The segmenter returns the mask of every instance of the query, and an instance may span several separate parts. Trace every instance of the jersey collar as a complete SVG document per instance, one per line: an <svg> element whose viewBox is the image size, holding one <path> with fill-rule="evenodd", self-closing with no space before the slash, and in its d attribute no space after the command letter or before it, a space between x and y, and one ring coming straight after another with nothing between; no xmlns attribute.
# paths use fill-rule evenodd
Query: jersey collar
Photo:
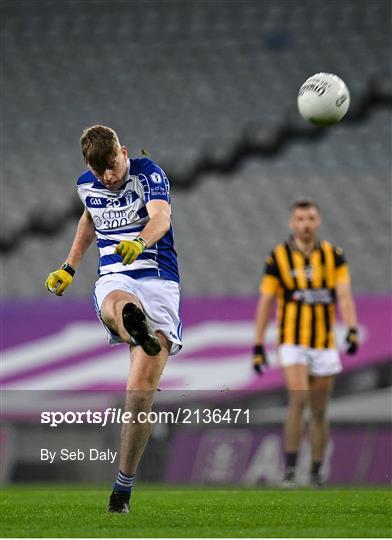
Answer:
<svg viewBox="0 0 392 540"><path fill-rule="evenodd" d="M321 248L321 243L319 239L317 239L313 248L309 255L307 255L298 247L292 234L291 234L288 239L287 244L289 247L291 251L297 251L303 255L303 256L308 257L313 253Z"/></svg>

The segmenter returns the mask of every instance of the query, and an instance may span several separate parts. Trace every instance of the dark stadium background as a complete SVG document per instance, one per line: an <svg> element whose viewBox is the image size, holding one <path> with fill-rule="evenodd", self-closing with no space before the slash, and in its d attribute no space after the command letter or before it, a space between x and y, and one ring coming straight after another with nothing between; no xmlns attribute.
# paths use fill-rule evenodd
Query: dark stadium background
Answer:
<svg viewBox="0 0 392 540"><path fill-rule="evenodd" d="M96 276L97 252L92 247L64 298L50 298L44 287L45 277L66 257L82 207L75 193L75 182L83 168L78 139L84 127L97 123L113 126L133 156L144 147L166 171L171 181L176 242L182 278L184 351L170 362L158 397L157 410L241 407L252 411L252 424L156 425L140 469L139 479L150 482L255 485L277 485L282 475L281 423L284 417L285 397L281 376L274 365L274 325L267 335L272 368L260 379L250 368L253 339L253 318L264 257L276 243L286 237L287 208L294 199L305 195L319 201L324 219L322 235L344 248L350 265L359 312L362 347L357 357L344 357L345 372L339 377L330 409L332 437L324 472L332 484L388 485L391 478L391 373L390 210L391 136L390 3L386 0L208 1L36 1L6 0L2 2L2 79L1 198L3 421L0 436L3 483L55 481L110 484L116 467L107 464L68 462L50 465L40 460L40 448L118 448L119 427L71 426L48 428L39 424L39 411L121 407L128 360L127 347L109 349L93 310L91 295ZM297 89L308 76L320 71L335 73L345 80L351 92L351 107L345 120L330 129L320 129L305 123L296 112ZM307 483L308 445L304 442L300 462L299 482ZM344 329L337 327L340 344Z"/></svg>

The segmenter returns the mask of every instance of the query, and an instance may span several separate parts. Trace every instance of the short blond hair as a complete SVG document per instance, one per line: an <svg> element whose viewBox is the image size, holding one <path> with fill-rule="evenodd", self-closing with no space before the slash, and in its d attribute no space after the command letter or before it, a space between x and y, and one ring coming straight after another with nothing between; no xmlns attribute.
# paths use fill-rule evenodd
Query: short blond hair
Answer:
<svg viewBox="0 0 392 540"><path fill-rule="evenodd" d="M111 165L118 154L121 148L120 142L116 133L112 128L100 125L95 125L84 129L80 139L83 157L86 163L99 173L102 173Z"/></svg>

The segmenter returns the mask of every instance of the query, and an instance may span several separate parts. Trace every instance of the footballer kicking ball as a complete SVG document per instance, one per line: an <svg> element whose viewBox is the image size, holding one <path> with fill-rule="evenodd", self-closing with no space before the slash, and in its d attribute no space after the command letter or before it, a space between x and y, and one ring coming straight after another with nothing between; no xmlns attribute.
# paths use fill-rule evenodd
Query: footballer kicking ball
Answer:
<svg viewBox="0 0 392 540"><path fill-rule="evenodd" d="M344 81L334 74L326 73L317 73L308 78L299 89L297 101L298 108L300 113L303 118L319 126L327 126L332 125L338 122L344 117L348 110L350 103L350 93Z"/></svg>

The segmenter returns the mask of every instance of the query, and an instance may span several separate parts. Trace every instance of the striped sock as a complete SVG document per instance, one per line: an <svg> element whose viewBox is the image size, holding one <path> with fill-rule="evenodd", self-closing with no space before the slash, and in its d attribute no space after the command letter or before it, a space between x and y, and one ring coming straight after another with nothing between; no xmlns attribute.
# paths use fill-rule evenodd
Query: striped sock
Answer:
<svg viewBox="0 0 392 540"><path fill-rule="evenodd" d="M119 470L116 480L114 484L113 489L115 491L119 491L129 493L131 492L133 485L135 481L136 475L128 475Z"/></svg>

